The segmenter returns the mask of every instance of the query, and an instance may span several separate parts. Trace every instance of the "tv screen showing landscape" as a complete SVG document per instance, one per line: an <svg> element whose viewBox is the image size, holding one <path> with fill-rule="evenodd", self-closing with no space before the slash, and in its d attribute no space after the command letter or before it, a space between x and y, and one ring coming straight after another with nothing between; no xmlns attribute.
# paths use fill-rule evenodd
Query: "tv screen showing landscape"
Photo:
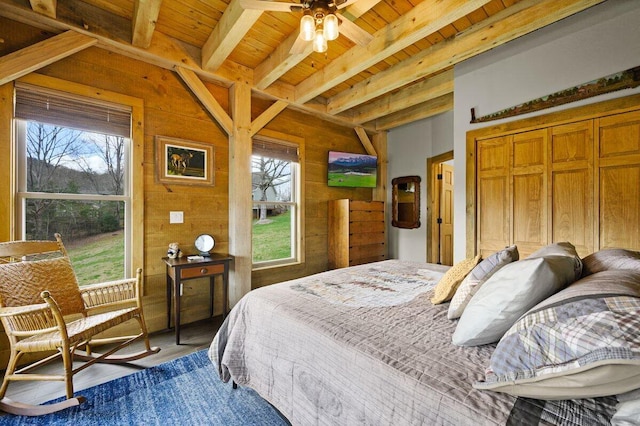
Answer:
<svg viewBox="0 0 640 426"><path fill-rule="evenodd" d="M330 151L328 162L328 186L339 187L366 187L371 188L376 187L377 179L377 157L372 155Z"/></svg>

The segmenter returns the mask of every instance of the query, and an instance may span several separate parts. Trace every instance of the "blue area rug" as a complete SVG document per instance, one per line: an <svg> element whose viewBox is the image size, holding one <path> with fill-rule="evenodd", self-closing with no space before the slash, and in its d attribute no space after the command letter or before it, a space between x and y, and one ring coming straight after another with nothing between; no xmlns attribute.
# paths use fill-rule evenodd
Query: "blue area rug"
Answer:
<svg viewBox="0 0 640 426"><path fill-rule="evenodd" d="M251 389L240 387L232 389L231 383L224 383L220 380L215 367L207 357L206 349L177 359L76 393L88 398L83 404L49 415L37 417L15 416L4 413L0 416L0 425L166 425L223 425L228 426L243 425L287 425L288 423L274 408Z"/></svg>

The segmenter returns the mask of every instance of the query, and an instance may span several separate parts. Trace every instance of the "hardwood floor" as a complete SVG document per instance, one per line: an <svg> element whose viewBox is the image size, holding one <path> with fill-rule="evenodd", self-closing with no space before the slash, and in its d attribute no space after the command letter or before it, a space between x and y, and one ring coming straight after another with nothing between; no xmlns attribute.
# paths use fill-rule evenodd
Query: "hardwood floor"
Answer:
<svg viewBox="0 0 640 426"><path fill-rule="evenodd" d="M142 369L154 366L191 353L199 350L208 348L222 322L222 317L218 316L213 318L190 324L182 325L180 331L180 346L175 345L175 335L173 329L150 334L151 345L161 347L160 352L129 364L118 365L98 363L74 375L74 393L81 395L81 390L136 372ZM33 404L39 404L65 395L63 382L26 382L14 381L9 384L6 396L16 401ZM60 372L60 362L43 367L39 371L44 372ZM125 352L131 348L143 349L142 343L137 342L129 348L124 349Z"/></svg>

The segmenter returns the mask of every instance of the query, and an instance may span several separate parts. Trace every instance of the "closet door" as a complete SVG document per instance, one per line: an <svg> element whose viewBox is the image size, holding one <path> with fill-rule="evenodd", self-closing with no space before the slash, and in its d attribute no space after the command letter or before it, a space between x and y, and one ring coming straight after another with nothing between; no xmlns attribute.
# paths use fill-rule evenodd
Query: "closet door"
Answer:
<svg viewBox="0 0 640 426"><path fill-rule="evenodd" d="M511 195L509 181L510 157L512 136L505 136L478 141L477 146L477 183L476 187L477 207L476 213L478 252L485 257L509 245L510 239L510 205Z"/></svg>
<svg viewBox="0 0 640 426"><path fill-rule="evenodd" d="M516 244L521 258L525 257L547 243L547 186L546 182L547 144L547 129L528 131L513 135L511 176L512 194L512 234L511 241Z"/></svg>
<svg viewBox="0 0 640 426"><path fill-rule="evenodd" d="M636 111L602 118L596 120L598 132L597 143L597 155L596 159L598 174L596 193L599 201L598 223L599 233L599 249L616 247L640 250L640 112Z"/></svg>
<svg viewBox="0 0 640 426"><path fill-rule="evenodd" d="M593 252L595 248L594 242L593 149L594 144L593 133L593 119L564 125L555 126L549 129L550 135L550 154L549 174L550 196L550 218L549 225L551 242L569 241L575 246L579 255L583 257Z"/></svg>

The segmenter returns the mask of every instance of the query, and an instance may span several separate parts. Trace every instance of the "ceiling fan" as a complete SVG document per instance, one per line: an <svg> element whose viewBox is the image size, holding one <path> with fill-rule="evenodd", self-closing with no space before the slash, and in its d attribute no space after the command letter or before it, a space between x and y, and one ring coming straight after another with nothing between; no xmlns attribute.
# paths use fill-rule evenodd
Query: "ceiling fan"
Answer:
<svg viewBox="0 0 640 426"><path fill-rule="evenodd" d="M300 11L304 14L301 19L300 32L298 38L292 47L290 53L294 54L301 53L305 50L307 42L313 41L313 49L317 52L325 52L327 48L327 41L335 40L340 33L359 45L366 46L372 40L373 36L346 18L335 12L353 3L358 0L304 0L300 3L294 3L260 0L241 0L241 4L244 8L249 9L282 12L296 12Z"/></svg>

